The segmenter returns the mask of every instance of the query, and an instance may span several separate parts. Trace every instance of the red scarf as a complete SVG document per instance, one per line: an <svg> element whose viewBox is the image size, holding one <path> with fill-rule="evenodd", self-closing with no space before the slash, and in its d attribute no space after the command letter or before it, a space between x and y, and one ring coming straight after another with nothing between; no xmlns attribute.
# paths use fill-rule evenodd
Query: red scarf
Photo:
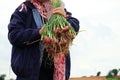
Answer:
<svg viewBox="0 0 120 80"><path fill-rule="evenodd" d="M43 3L41 3L37 0L30 0L31 3L36 7L38 11L41 15L43 17L47 19L49 19L52 14L52 8L53 10L52 5L50 1L50 0L47 1Z"/></svg>
<svg viewBox="0 0 120 80"><path fill-rule="evenodd" d="M53 80L65 80L65 58L64 54L58 54L58 56L54 58L54 68L55 66L54 71Z"/></svg>

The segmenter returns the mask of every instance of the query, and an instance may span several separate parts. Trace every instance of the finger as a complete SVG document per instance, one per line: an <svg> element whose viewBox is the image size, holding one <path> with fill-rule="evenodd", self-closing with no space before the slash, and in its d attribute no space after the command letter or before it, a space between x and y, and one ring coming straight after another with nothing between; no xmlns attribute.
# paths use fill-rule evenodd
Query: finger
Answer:
<svg viewBox="0 0 120 80"><path fill-rule="evenodd" d="M56 9L55 10L54 8L53 13L60 13L60 14L65 12L63 9L59 8Z"/></svg>
<svg viewBox="0 0 120 80"><path fill-rule="evenodd" d="M59 10L55 10L54 12L53 10L53 13L57 14L61 14L63 13Z"/></svg>
<svg viewBox="0 0 120 80"><path fill-rule="evenodd" d="M61 11L65 10L61 7L56 8L52 10L54 11L58 11L57 10Z"/></svg>
<svg viewBox="0 0 120 80"><path fill-rule="evenodd" d="M45 28L45 23L42 27L42 30L46 29Z"/></svg>
<svg viewBox="0 0 120 80"><path fill-rule="evenodd" d="M42 33L45 28L45 23L40 30L39 33L42 34Z"/></svg>
<svg viewBox="0 0 120 80"><path fill-rule="evenodd" d="M64 9L61 7L56 7L58 8L54 8L54 10Z"/></svg>

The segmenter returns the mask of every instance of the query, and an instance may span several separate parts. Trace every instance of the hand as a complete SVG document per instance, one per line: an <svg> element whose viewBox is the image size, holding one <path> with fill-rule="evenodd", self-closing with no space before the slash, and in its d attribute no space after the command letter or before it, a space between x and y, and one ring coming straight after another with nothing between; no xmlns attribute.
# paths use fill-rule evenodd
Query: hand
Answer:
<svg viewBox="0 0 120 80"><path fill-rule="evenodd" d="M53 9L53 14L59 14L63 16L65 18L67 18L67 15L65 11L62 7L58 7L58 8Z"/></svg>
<svg viewBox="0 0 120 80"><path fill-rule="evenodd" d="M40 36L45 28L45 23L39 31Z"/></svg>

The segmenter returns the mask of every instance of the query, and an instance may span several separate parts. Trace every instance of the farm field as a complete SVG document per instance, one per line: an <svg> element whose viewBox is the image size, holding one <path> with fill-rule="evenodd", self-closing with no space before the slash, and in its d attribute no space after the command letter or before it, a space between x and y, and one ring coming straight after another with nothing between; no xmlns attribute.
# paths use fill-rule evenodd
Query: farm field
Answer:
<svg viewBox="0 0 120 80"><path fill-rule="evenodd" d="M96 76L92 77L80 77L74 78L70 78L70 80L106 80L105 77L106 76L101 76L99 77Z"/></svg>
<svg viewBox="0 0 120 80"><path fill-rule="evenodd" d="M104 76L93 76L89 77L82 77L70 78L70 80L120 80L120 78L120 76L116 76L116 78L119 78L119 79L106 79L106 77Z"/></svg>

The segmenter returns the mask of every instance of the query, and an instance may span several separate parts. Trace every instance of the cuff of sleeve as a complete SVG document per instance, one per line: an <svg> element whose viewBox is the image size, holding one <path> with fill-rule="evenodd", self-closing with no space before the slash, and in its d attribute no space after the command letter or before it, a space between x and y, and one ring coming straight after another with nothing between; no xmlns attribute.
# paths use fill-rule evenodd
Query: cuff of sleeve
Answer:
<svg viewBox="0 0 120 80"><path fill-rule="evenodd" d="M24 44L29 45L33 44L39 41L40 41L41 35L39 33L40 28L38 28L34 30L34 34L32 35L35 35L31 41L24 42Z"/></svg>

